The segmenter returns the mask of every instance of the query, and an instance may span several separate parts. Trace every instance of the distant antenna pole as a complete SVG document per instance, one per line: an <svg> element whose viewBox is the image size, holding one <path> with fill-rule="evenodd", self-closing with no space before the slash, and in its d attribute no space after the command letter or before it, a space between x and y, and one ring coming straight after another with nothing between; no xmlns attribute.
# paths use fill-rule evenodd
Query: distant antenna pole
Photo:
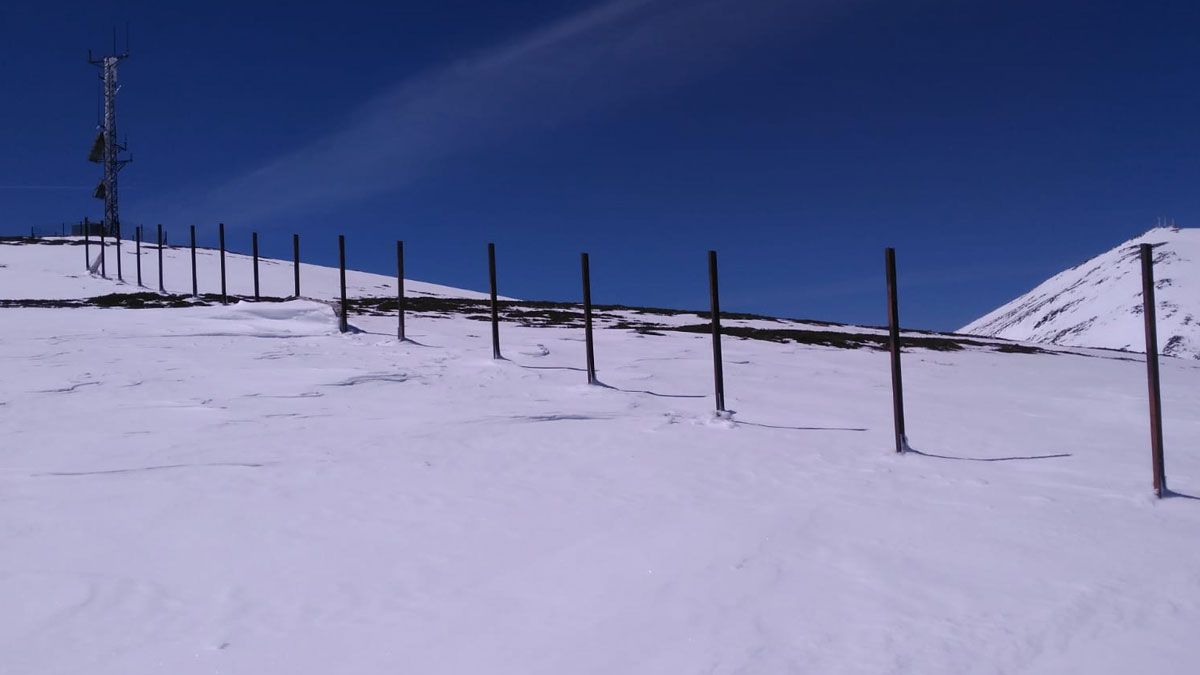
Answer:
<svg viewBox="0 0 1200 675"><path fill-rule="evenodd" d="M129 56L128 52L116 53L116 28L113 32L113 52L109 55L93 59L90 50L88 61L100 69L100 78L103 84L103 107L99 133L92 147L89 160L102 165L102 178L94 193L95 198L104 199L104 214L103 227L111 234L116 234L119 230L118 185L117 174L131 160L121 158L121 153L128 149L117 140L116 97L119 90L118 79L118 64Z"/></svg>

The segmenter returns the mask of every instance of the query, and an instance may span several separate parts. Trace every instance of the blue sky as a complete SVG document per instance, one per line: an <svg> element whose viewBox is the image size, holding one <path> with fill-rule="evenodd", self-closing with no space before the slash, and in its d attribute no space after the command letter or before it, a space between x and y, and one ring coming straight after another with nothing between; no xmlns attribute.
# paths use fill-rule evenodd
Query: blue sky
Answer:
<svg viewBox="0 0 1200 675"><path fill-rule="evenodd" d="M699 308L706 303L705 250L720 251L724 309L877 324L884 322L882 247L897 246L905 324L954 329L1053 274L1152 226L1158 215L1194 225L1200 179L1198 3L1038 0L704 0L348 2L270 3L16 2L0 7L0 38L7 48L0 125L9 130L0 159L0 229L13 232L102 212L90 195L97 168L84 160L95 125L95 72L85 61L87 49L105 50L113 23L131 22L133 57L123 66L119 117L136 161L121 174L124 223L162 223L181 234L194 221L211 244L217 221L226 221L232 244L248 249L251 230L259 230L267 254L287 255L292 231L300 232L312 262L336 260L336 233L346 233L352 267L390 271L393 239L406 239L410 277L480 289L486 284L485 242L497 242L502 293L528 298L573 299L578 295L578 251L591 252L595 301Z"/></svg>

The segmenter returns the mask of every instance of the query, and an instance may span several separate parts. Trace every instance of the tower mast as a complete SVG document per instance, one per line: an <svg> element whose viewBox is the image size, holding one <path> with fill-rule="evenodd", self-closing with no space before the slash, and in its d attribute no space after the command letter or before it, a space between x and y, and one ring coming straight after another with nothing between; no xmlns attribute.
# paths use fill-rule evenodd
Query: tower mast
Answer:
<svg viewBox="0 0 1200 675"><path fill-rule="evenodd" d="M89 160L102 165L102 178L92 196L104 200L104 213L103 226L109 233L118 234L120 225L118 194L118 172L131 160L121 158L121 153L128 149L118 141L116 115L116 96L120 88L118 84L118 64L129 56L128 49L120 54L116 52L116 43L114 30L114 49L110 55L94 58L89 50L88 61L99 68L103 91L103 109L98 134L93 144Z"/></svg>

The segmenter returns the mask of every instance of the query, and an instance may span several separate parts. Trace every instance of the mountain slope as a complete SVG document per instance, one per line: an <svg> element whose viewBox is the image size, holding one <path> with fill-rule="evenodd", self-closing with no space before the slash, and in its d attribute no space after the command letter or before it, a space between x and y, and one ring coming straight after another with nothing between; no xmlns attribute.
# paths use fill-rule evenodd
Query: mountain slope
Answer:
<svg viewBox="0 0 1200 675"><path fill-rule="evenodd" d="M1056 275L1025 294L960 329L962 333L1066 346L1098 347L1144 352L1144 336L1139 245L1147 242L1154 246L1157 315L1160 352L1167 355L1200 359L1200 229L1165 227L1151 230L1079 265Z"/></svg>

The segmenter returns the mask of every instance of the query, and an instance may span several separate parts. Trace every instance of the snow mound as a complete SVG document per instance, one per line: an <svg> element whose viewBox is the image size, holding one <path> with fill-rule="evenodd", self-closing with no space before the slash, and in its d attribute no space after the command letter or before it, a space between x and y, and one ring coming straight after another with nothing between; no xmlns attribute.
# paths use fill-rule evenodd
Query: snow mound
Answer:
<svg viewBox="0 0 1200 675"><path fill-rule="evenodd" d="M286 302L270 303L238 302L230 305L198 308L194 316L189 316L180 322L180 328L189 335L204 336L222 335L227 336L274 337L330 335L338 332L338 320L333 308L328 304L307 300L295 300ZM214 320L218 329L214 331Z"/></svg>
<svg viewBox="0 0 1200 675"><path fill-rule="evenodd" d="M1150 243L1154 248L1157 317L1160 352L1166 355L1200 359L1200 228L1165 227L1153 229L1081 264L1056 275L1030 291L960 329L962 333L1065 346L1108 348L1144 352L1144 334L1139 244Z"/></svg>

